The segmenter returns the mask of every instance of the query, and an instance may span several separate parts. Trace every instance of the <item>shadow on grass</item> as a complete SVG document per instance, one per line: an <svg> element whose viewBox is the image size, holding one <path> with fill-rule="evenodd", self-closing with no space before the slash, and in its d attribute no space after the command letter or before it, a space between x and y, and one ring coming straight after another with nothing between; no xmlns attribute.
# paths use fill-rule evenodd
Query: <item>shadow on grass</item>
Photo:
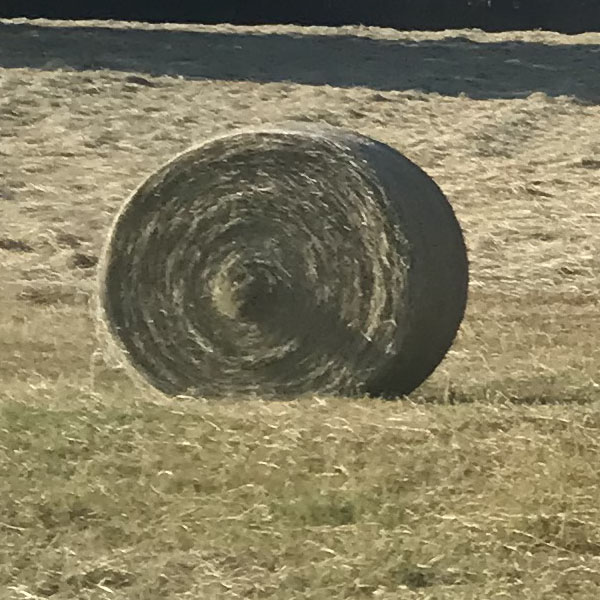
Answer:
<svg viewBox="0 0 600 600"><path fill-rule="evenodd" d="M283 33L262 34L131 28L125 29L82 26L57 27L0 22L0 67L15 68L95 70L108 69L158 76L163 75L197 79L211 79L232 81L281 82L342 87L366 87L383 91L418 90L456 97L462 93L474 99L517 98L539 91L551 96L569 95L591 104L600 104L600 79L597 66L600 61L600 44L572 44L550 45L537 42L505 41L482 43L459 37L424 41L382 40L346 35L318 35Z"/></svg>
<svg viewBox="0 0 600 600"><path fill-rule="evenodd" d="M450 389L443 393L428 392L420 395L417 391L414 398L410 398L412 402L425 404L454 405L474 404L478 403L487 404L510 404L520 406L565 405L587 405L595 403L600 399L600 395L588 389L578 390L561 390L559 385L554 389L544 390L536 389L536 385L523 382L518 389L508 387L504 389L500 387L468 391Z"/></svg>

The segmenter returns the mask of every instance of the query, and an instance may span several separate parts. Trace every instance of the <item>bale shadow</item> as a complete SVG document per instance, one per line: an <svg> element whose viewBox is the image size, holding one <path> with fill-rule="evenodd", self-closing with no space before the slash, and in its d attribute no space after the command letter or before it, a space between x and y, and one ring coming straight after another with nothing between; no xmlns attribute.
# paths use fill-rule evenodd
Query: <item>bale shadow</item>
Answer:
<svg viewBox="0 0 600 600"><path fill-rule="evenodd" d="M179 76L191 79L210 79L234 81L281 82L342 87L366 87L382 91L417 90L451 96L463 94L475 99L516 98L525 97L534 92L542 92L550 96L568 95L590 104L600 104L600 82L597 65L600 61L600 44L572 44L550 45L537 42L507 41L483 43L460 37L423 41L383 40L347 35L316 35L310 34L188 31L128 27L122 29L103 26L46 26L29 23L4 23L0 24L0 68L15 68L97 70L106 69L157 76Z"/></svg>

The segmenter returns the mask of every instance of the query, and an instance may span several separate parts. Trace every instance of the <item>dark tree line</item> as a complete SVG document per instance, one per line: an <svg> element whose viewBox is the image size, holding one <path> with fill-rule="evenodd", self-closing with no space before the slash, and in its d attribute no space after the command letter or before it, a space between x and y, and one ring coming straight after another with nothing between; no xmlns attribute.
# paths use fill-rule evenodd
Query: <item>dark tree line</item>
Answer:
<svg viewBox="0 0 600 600"><path fill-rule="evenodd" d="M287 23L323 25L361 24L392 27L400 29L434 29L476 27L488 30L527 29L542 28L569 33L600 30L600 0L53 0L0 0L0 16L7 17L23 16L72 19L85 18L212 23L227 22L242 24Z"/></svg>

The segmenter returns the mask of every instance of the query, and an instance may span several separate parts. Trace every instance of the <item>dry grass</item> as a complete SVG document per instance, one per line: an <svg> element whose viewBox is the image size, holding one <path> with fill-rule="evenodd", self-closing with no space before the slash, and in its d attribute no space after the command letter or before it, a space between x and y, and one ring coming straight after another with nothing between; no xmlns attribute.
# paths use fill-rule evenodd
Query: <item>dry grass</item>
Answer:
<svg viewBox="0 0 600 600"><path fill-rule="evenodd" d="M159 28L113 30L0 24L0 279L0 599L250 598L595 599L600 591L600 416L599 283L600 96L596 72L600 35L570 37L539 33L489 36L474 31L416 35L374 30ZM164 160L205 137L238 126L290 120L327 122L352 128L396 147L432 175L450 198L465 229L472 265L471 303L456 346L431 379L409 399L398 403L309 398L288 403L167 401L135 387L118 368L100 359L88 309L95 290L95 262L113 217L124 197Z"/></svg>
<svg viewBox="0 0 600 600"><path fill-rule="evenodd" d="M48 390L34 390L3 406L2 535L0 581L15 597L98 598L401 598L501 598L594 598L600 586L600 524L597 519L600 416L588 407L521 407L484 404L421 406L409 403L305 401L278 404L250 401L240 410L239 403L153 402L121 392L87 397L63 384Z"/></svg>

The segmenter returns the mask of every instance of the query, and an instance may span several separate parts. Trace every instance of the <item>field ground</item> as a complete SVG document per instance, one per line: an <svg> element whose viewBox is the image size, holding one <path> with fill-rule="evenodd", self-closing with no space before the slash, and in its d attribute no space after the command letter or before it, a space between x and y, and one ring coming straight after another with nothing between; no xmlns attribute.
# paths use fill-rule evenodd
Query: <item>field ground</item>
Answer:
<svg viewBox="0 0 600 600"><path fill-rule="evenodd" d="M247 28L1 21L0 30L0 600L311 598L593 600L600 595L600 205L600 34L569 36L539 32L487 34L476 31L409 33L363 28ZM472 275L468 313L454 348L430 380L409 398L395 402L310 397L285 404L244 398L236 402L162 398L131 383L125 372L102 357L90 312L95 294L95 266L110 224L123 199L155 168L191 144L236 126L287 121L322 121L351 128L393 145L432 175L450 199L463 226L470 251Z"/></svg>

